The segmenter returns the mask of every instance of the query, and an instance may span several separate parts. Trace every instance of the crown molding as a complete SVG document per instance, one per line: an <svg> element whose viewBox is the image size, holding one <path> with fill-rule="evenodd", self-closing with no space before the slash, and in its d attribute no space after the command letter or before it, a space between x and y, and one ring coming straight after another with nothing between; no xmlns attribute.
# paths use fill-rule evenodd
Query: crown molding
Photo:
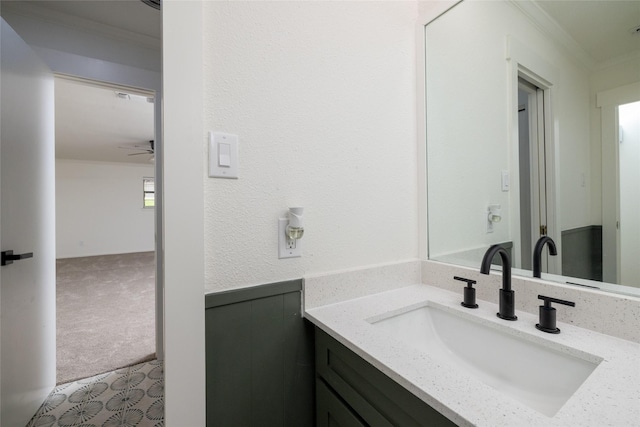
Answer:
<svg viewBox="0 0 640 427"><path fill-rule="evenodd" d="M594 60L579 44L574 38L570 35L552 18L538 5L536 1L528 1L508 0L508 2L522 12L541 32L549 37L556 42L588 69L592 69L597 65Z"/></svg>

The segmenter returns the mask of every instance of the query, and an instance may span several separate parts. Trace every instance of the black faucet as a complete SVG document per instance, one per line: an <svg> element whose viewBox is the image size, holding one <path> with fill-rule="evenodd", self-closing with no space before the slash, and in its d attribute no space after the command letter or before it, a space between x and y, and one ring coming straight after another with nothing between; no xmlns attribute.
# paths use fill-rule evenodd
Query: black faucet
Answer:
<svg viewBox="0 0 640 427"><path fill-rule="evenodd" d="M468 283L467 284L467 287L464 288L464 301L460 304L467 308L478 308L478 304L476 302L476 291L473 285L477 283L475 280L463 278L464 277L454 276L453 279Z"/></svg>
<svg viewBox="0 0 640 427"><path fill-rule="evenodd" d="M560 333L560 329L556 325L556 309L551 306L551 303L557 303L573 307L575 307L575 303L573 302L540 295L538 295L538 299L544 300L544 306L539 306L539 314L540 322L536 324L536 328L544 332L556 334Z"/></svg>
<svg viewBox="0 0 640 427"><path fill-rule="evenodd" d="M496 254L500 254L502 261L502 288L499 292L499 311L496 315L505 320L509 320L513 321L517 320L515 313L514 292L511 288L511 264L508 253L504 248L497 244L495 244L488 249L484 256L481 264L480 273L488 275L489 274L492 260Z"/></svg>
<svg viewBox="0 0 640 427"><path fill-rule="evenodd" d="M533 255L533 276L537 278L541 278L541 255L544 245L548 243L549 249L549 254L553 256L557 256L557 249L554 241L550 237L546 236L542 236L535 245Z"/></svg>

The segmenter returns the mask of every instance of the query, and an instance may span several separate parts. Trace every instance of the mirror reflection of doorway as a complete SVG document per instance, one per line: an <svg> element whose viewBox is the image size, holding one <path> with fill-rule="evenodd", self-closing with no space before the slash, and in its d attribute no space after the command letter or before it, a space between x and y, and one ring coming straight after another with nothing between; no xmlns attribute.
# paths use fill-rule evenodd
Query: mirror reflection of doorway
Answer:
<svg viewBox="0 0 640 427"><path fill-rule="evenodd" d="M618 190L618 210L617 236L618 264L617 269L619 283L630 285L640 277L640 265L637 261L637 257L640 252L640 225L638 219L640 215L640 196L637 191L640 186L640 101L618 106L618 154L617 158L619 183Z"/></svg>
<svg viewBox="0 0 640 427"><path fill-rule="evenodd" d="M597 93L596 106L600 111L601 137L602 192L602 272L604 281L630 286L637 286L637 279L640 269L637 263L637 255L640 250L640 233L638 223L640 215L638 189L640 185L640 154L639 150L640 108L640 82L618 87Z"/></svg>
<svg viewBox="0 0 640 427"><path fill-rule="evenodd" d="M545 113L544 90L521 77L518 80L518 121L519 155L520 227L521 262L520 268L532 270L532 247L540 236L547 235L547 204L546 184L547 178L545 133ZM543 257L543 271L548 272L547 259Z"/></svg>

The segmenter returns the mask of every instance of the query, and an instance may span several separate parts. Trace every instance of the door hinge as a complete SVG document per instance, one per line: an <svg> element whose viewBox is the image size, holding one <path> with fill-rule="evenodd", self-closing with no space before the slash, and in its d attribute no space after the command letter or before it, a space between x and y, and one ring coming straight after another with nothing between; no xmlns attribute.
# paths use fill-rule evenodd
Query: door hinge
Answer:
<svg viewBox="0 0 640 427"><path fill-rule="evenodd" d="M546 235L547 233L547 226L545 225L541 225L540 228L540 234L542 235Z"/></svg>

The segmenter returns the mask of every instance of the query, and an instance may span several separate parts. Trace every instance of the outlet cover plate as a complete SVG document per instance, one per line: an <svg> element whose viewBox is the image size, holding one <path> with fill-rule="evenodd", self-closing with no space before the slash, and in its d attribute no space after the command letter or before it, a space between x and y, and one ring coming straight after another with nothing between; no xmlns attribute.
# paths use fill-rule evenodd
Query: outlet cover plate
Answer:
<svg viewBox="0 0 640 427"><path fill-rule="evenodd" d="M278 223L278 259L300 257L302 256L302 239L294 240L289 239L286 235L286 227L288 223L288 218L279 218Z"/></svg>

